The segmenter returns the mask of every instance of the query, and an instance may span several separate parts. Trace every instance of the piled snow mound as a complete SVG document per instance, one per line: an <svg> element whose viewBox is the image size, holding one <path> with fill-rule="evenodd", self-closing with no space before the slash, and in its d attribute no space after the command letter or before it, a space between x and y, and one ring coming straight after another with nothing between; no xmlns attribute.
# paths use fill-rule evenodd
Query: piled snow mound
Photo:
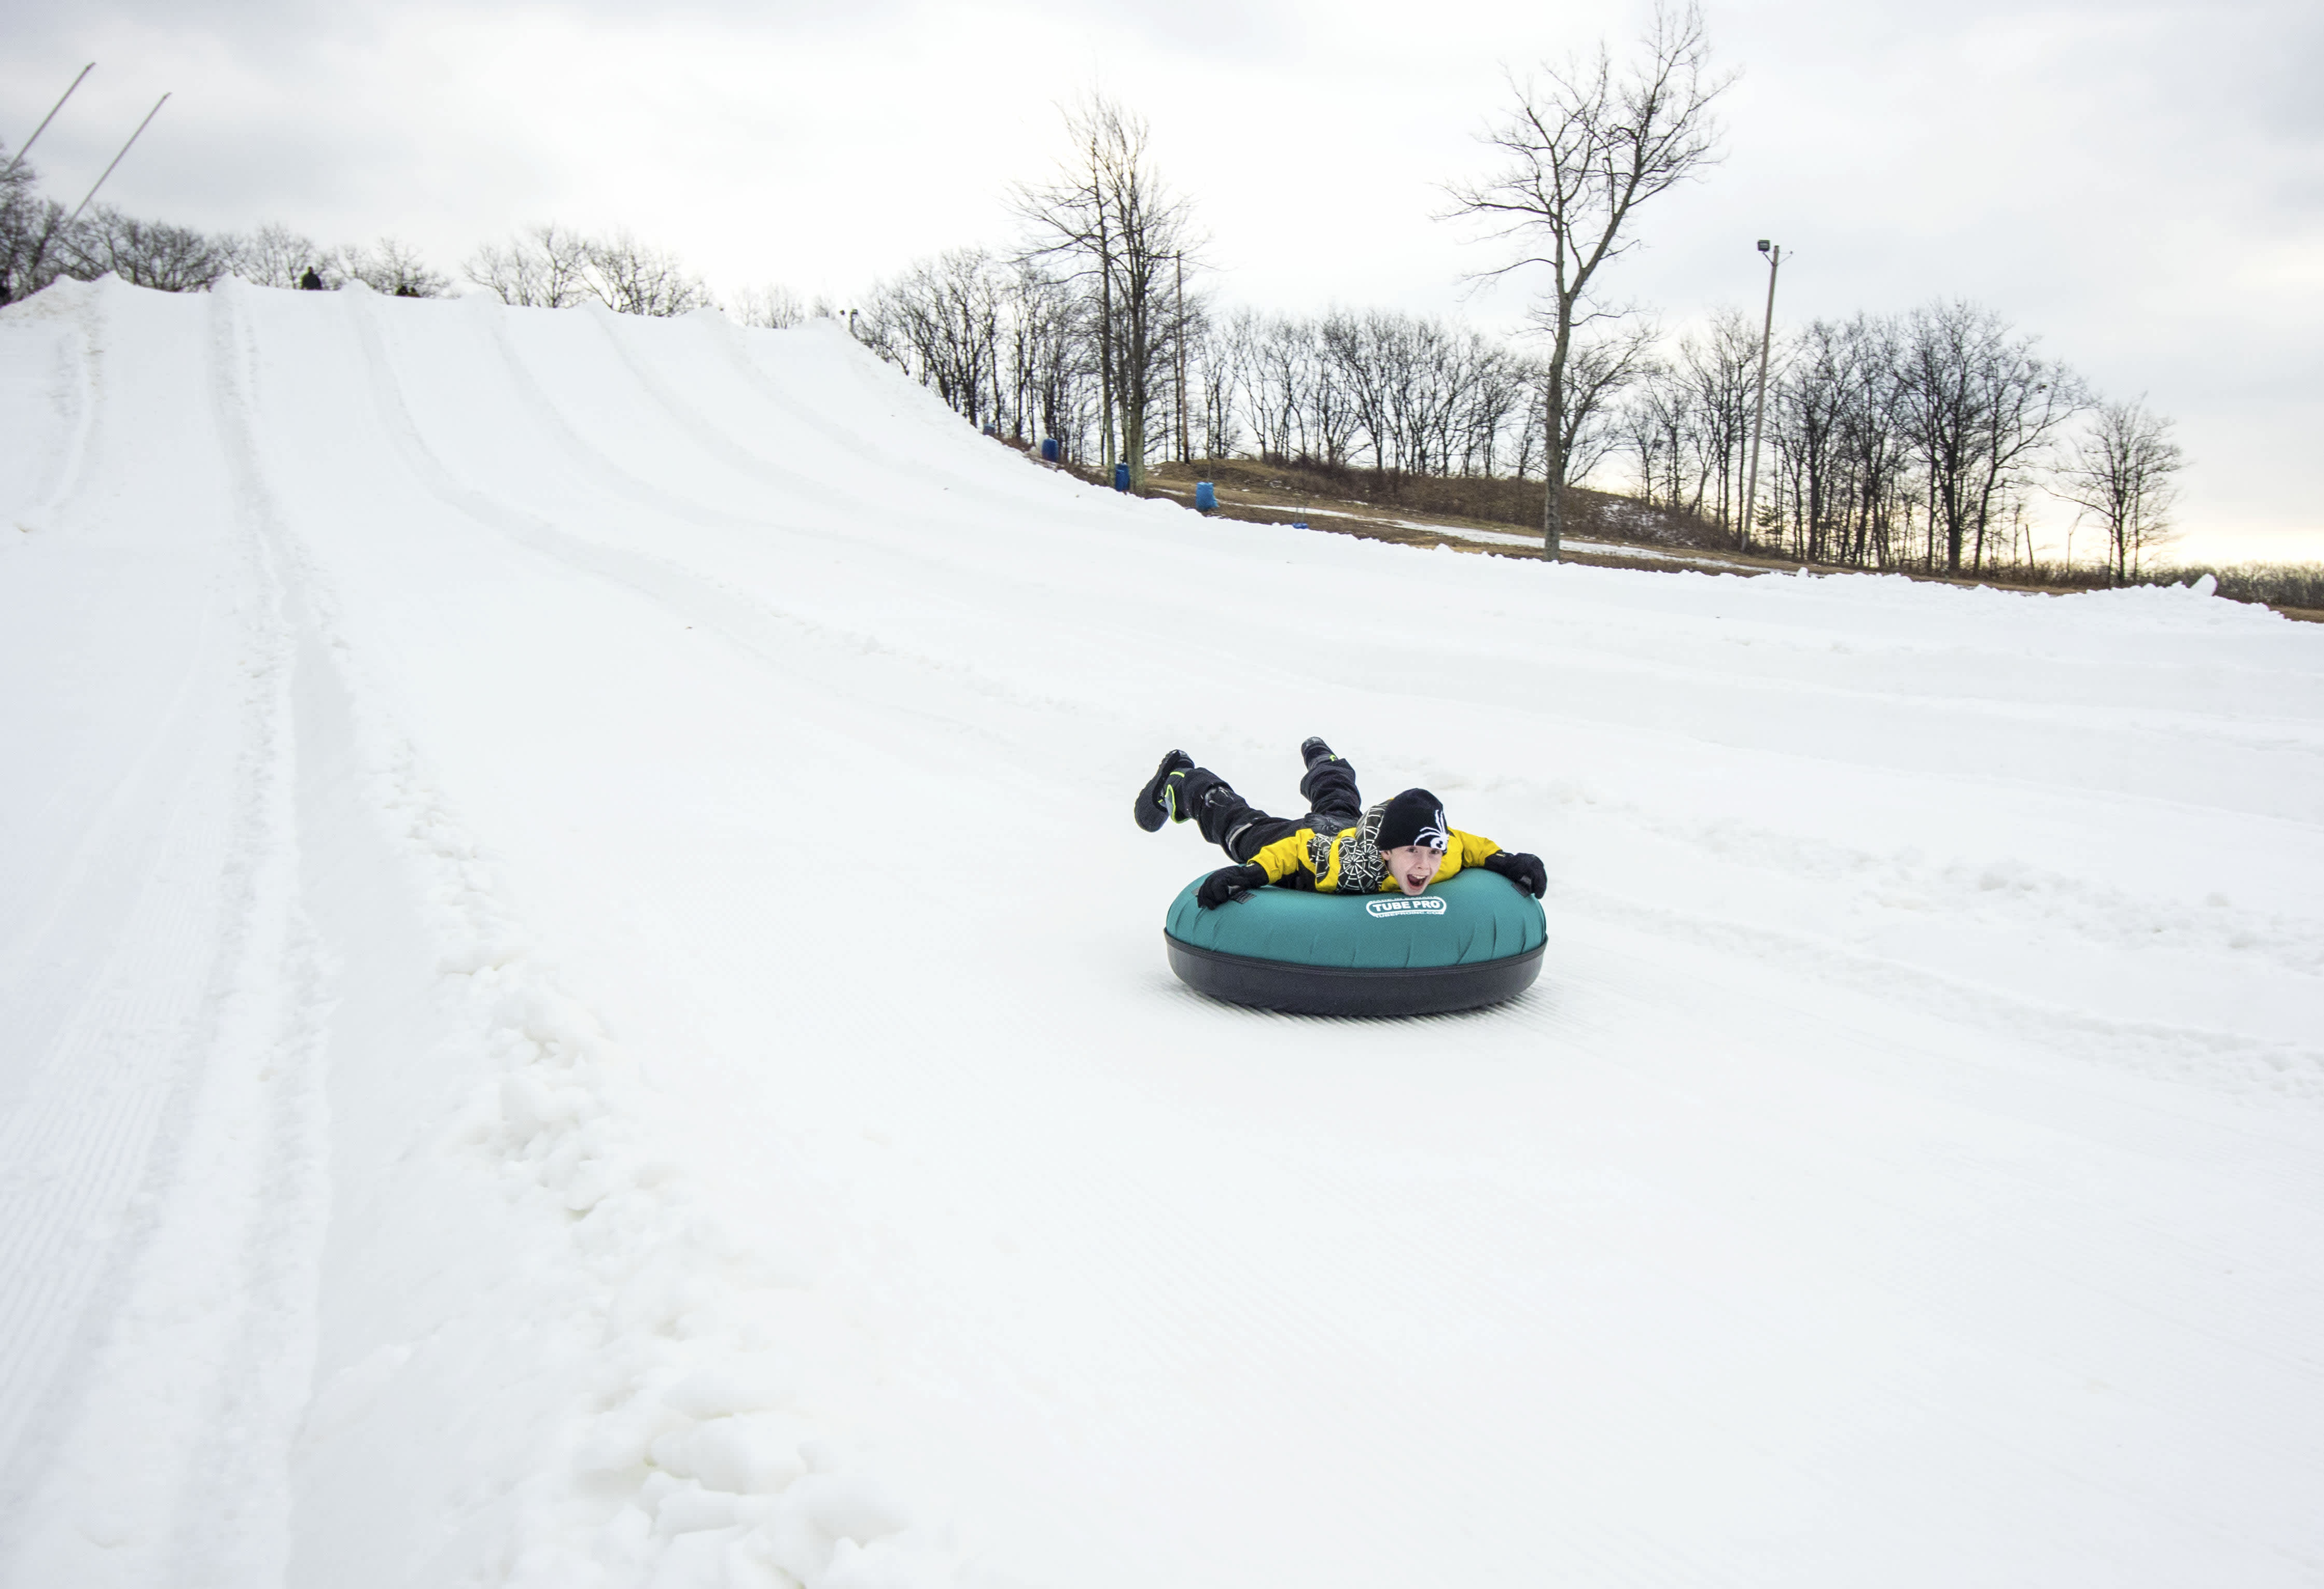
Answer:
<svg viewBox="0 0 2324 1589"><path fill-rule="evenodd" d="M0 314L0 1584L810 1585L968 1584L2308 1582L2318 1560L2324 1296L2324 633L2188 589L2057 600L1876 579L1726 578L1545 566L1222 522L1084 487L979 436L828 323L788 331L243 287L173 298L106 283L62 286ZM1176 985L1160 954L1161 909L1205 857L1185 828L1142 836L1120 810L1160 749L1180 743L1265 804L1293 801L1298 740L1320 731L1379 793L1425 783L1462 827L1545 857L1553 975L1507 1010L1422 1022L1312 1022L1213 1006ZM895 953L899 900L926 936Z"/></svg>

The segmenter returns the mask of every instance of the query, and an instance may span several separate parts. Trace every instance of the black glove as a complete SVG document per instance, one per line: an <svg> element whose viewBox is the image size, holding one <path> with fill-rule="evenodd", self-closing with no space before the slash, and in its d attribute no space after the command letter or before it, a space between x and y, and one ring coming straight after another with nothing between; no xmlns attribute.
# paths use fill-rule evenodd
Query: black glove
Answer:
<svg viewBox="0 0 2324 1589"><path fill-rule="evenodd" d="M1265 869L1256 864L1243 864L1221 868L1206 877L1196 892L1197 905L1203 909L1215 909L1240 896L1244 892L1266 886L1269 880Z"/></svg>
<svg viewBox="0 0 2324 1589"><path fill-rule="evenodd" d="M1486 868L1504 877L1536 899L1545 897L1546 886L1546 875L1545 864L1538 857L1529 854L1504 851L1497 851L1481 863Z"/></svg>

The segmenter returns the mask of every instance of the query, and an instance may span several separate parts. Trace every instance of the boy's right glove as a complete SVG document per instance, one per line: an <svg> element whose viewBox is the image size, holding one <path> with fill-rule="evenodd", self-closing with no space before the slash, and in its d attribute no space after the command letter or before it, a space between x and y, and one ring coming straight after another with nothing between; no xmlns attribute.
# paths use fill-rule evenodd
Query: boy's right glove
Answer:
<svg viewBox="0 0 2324 1589"><path fill-rule="evenodd" d="M1546 875L1545 864L1538 857L1529 854L1504 851L1497 852L1484 860L1482 864L1538 900L1545 895Z"/></svg>
<svg viewBox="0 0 2324 1589"><path fill-rule="evenodd" d="M1195 892L1198 908L1215 910L1244 892L1267 886L1269 880L1266 869L1256 864L1241 864L1220 869L1208 875Z"/></svg>

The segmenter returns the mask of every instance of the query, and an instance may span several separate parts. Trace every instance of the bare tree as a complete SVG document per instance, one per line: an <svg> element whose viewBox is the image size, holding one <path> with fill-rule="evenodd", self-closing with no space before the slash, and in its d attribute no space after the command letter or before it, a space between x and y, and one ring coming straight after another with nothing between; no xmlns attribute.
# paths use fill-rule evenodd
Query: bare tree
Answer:
<svg viewBox="0 0 2324 1589"><path fill-rule="evenodd" d="M871 296L867 340L974 424L998 426L1001 389L998 364L1010 282L1003 268L982 248L958 248L917 263L895 281L880 284Z"/></svg>
<svg viewBox="0 0 2324 1589"><path fill-rule="evenodd" d="M1252 337L1244 386L1262 457L1283 463L1305 457L1336 467L1347 463L1359 425L1358 411L1344 363L1332 353L1329 344L1347 334L1339 328L1347 312L1333 309L1319 321L1272 316L1260 320Z"/></svg>
<svg viewBox="0 0 2324 1589"><path fill-rule="evenodd" d="M739 324L769 328L786 328L802 323L810 316L796 292L778 283L737 291L726 309Z"/></svg>
<svg viewBox="0 0 2324 1589"><path fill-rule="evenodd" d="M166 291L203 291L229 272L231 255L224 241L189 228L159 222L140 221L107 206L93 207L64 234L60 244L69 256L70 273L94 277L109 272L130 284Z"/></svg>
<svg viewBox="0 0 2324 1589"><path fill-rule="evenodd" d="M1834 484L1834 496L1843 501L1836 549L1844 562L1886 568L1910 554L1912 494L1909 479L1909 440L1905 422L1901 332L1893 320L1858 314L1840 332L1845 350L1832 374L1841 388L1838 418L1842 475Z"/></svg>
<svg viewBox="0 0 2324 1589"><path fill-rule="evenodd" d="M1082 459L1092 419L1086 391L1089 366L1084 354L1083 319L1070 286L1033 264L1019 263L1008 287L1009 366L1016 417L1011 434L1056 437L1066 458Z"/></svg>
<svg viewBox="0 0 2324 1589"><path fill-rule="evenodd" d="M715 304L704 282L687 270L674 254L640 243L626 228L595 238L550 223L531 227L504 246L481 246L462 266L468 280L492 290L511 306L567 308L595 299L618 313L669 318Z"/></svg>
<svg viewBox="0 0 2324 1589"><path fill-rule="evenodd" d="M62 207L41 195L33 168L18 161L0 175L0 304L14 301L43 289L64 273L67 262L60 245L69 216Z"/></svg>
<svg viewBox="0 0 2324 1589"><path fill-rule="evenodd" d="M1261 457L1279 461L1292 457L1296 444L1299 451L1308 451L1303 417L1307 406L1316 330L1312 323L1286 318L1270 318L1255 340L1247 381L1247 393L1259 434Z"/></svg>
<svg viewBox="0 0 2324 1589"><path fill-rule="evenodd" d="M1818 562L1833 560L1839 526L1849 503L1843 498L1843 482L1849 478L1849 408L1856 389L1852 366L1859 349L1845 326L1818 319L1788 343L1774 393L1774 480L1790 485L1794 554ZM1779 539L1784 520L1779 506L1774 516Z"/></svg>
<svg viewBox="0 0 2324 1589"><path fill-rule="evenodd" d="M1246 308L1223 316L1204 319L1200 338L1197 384L1197 415L1203 436L1201 456L1214 459L1231 457L1240 444L1242 434L1237 400L1247 385L1258 332L1259 318Z"/></svg>
<svg viewBox="0 0 2324 1589"><path fill-rule="evenodd" d="M1536 426L1545 438L1547 416L1554 412L1559 416L1558 448L1564 461L1564 481L1585 481L1616 445L1612 409L1616 401L1653 366L1659 329L1649 322L1577 343L1564 374L1562 402L1552 402L1550 374L1545 365L1539 366L1535 383L1534 408L1528 417L1528 441Z"/></svg>
<svg viewBox="0 0 2324 1589"><path fill-rule="evenodd" d="M480 247L462 267L469 281L491 290L511 307L567 308L584 301L592 295L588 279L592 244L580 235L551 222L530 228L503 247L489 245Z"/></svg>
<svg viewBox="0 0 2324 1589"><path fill-rule="evenodd" d="M1111 134L1120 121L1118 108L1100 96L1065 112L1066 126L1076 153L1060 164L1056 178L1046 184L1019 184L1013 192L1013 208L1033 235L1019 259L1026 264L1063 264L1063 280L1095 300L1092 326L1095 370L1099 382L1099 462L1110 466L1115 457L1115 377L1113 293L1118 269L1118 226L1111 207L1107 168Z"/></svg>
<svg viewBox="0 0 2324 1589"><path fill-rule="evenodd" d="M373 246L351 245L339 250L335 262L339 281L359 280L374 291L389 296L430 298L444 296L449 291L450 280L427 266L413 248L391 236L383 236ZM332 272L326 271L325 277L332 285Z"/></svg>
<svg viewBox="0 0 2324 1589"><path fill-rule="evenodd" d="M235 274L256 284L286 289L296 289L305 271L311 267L327 270L337 268L326 251L303 236L281 225L269 223L253 233L226 239L231 271Z"/></svg>
<svg viewBox="0 0 2324 1589"><path fill-rule="evenodd" d="M1636 245L1628 231L1637 208L1714 162L1719 132L1711 106L1733 78L1711 72L1708 40L1699 9L1659 4L1640 43L1639 58L1618 69L1602 42L1594 59L1544 69L1542 81L1511 84L1517 106L1489 132L1488 142L1508 158L1499 171L1483 180L1452 185L1455 213L1488 221L1493 235L1518 242L1519 255L1484 275L1496 276L1537 263L1552 273L1540 316L1551 341L1546 383L1545 550L1555 559L1562 541L1562 491L1566 482L1566 380L1577 328L1605 314L1592 292L1600 269Z"/></svg>
<svg viewBox="0 0 2324 1589"><path fill-rule="evenodd" d="M1094 299L1093 337L1103 413L1103 446L1110 461L1118 421L1119 457L1129 464L1133 485L1143 485L1148 428L1155 404L1168 392L1178 341L1185 335L1174 287L1179 267L1194 263L1190 206L1170 189L1150 160L1150 132L1144 120L1101 95L1065 113L1074 153L1049 183L1019 185L1013 206L1030 233L1019 258L1022 263L1065 262L1066 275Z"/></svg>
<svg viewBox="0 0 2324 1589"><path fill-rule="evenodd" d="M666 319L713 305L715 301L702 281L686 270L674 254L641 244L625 227L588 245L586 280L590 292L615 312Z"/></svg>
<svg viewBox="0 0 2324 1589"><path fill-rule="evenodd" d="M1985 566L1988 536L2029 493L2036 472L2050 461L2058 431L2089 404L2088 389L2077 374L2059 362L2041 358L2033 352L2036 339L2030 336L2002 344L1980 371L1986 424L1977 494L1973 567L1981 572Z"/></svg>
<svg viewBox="0 0 2324 1589"><path fill-rule="evenodd" d="M2015 333L1992 309L1952 300L1914 311L1904 342L1903 392L1908 430L1923 472L1933 555L1941 534L1946 571L1959 574L1967 552L1972 569L1982 569L1987 538L2003 502L2040 460L2060 427L2084 405L2081 384L2068 370L2034 354L2035 338Z"/></svg>
<svg viewBox="0 0 2324 1589"><path fill-rule="evenodd" d="M1317 348L1346 401L1352 433L1360 431L1371 453L1375 471L1388 472L1397 464L1393 453L1396 431L1390 406L1395 328L1382 310L1354 312L1333 310L1317 324Z"/></svg>
<svg viewBox="0 0 2324 1589"><path fill-rule="evenodd" d="M2052 489L2096 521L2107 531L2113 577L2117 584L2136 577L2143 554L2158 547L2168 537L2178 489L2172 477L2185 466L2183 449L2171 436L2172 421L2147 410L2143 400L2098 403L2086 433L2070 448Z"/></svg>
<svg viewBox="0 0 2324 1589"><path fill-rule="evenodd" d="M1525 430L1526 395L1538 385L1536 365L1473 328L1465 334L1463 396L1456 420L1458 430L1444 453L1448 462L1457 448L1460 474L1494 476L1501 464L1503 433L1513 415Z"/></svg>
<svg viewBox="0 0 2324 1589"><path fill-rule="evenodd" d="M1714 311L1709 325L1689 333L1681 341L1673 373L1691 388L1690 412L1695 422L1696 512L1703 512L1707 502L1712 519L1747 543L1748 527L1740 524L1753 378L1760 351L1760 337L1741 312L1729 306Z"/></svg>

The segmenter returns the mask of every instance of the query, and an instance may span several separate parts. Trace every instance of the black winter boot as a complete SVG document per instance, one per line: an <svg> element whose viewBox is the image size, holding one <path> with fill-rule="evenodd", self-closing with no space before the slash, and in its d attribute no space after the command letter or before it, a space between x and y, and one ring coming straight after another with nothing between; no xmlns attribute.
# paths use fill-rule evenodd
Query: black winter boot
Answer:
<svg viewBox="0 0 2324 1589"><path fill-rule="evenodd" d="M1326 742L1320 736L1311 736L1303 742L1299 749L1305 764L1311 768L1320 760L1335 759L1334 754Z"/></svg>
<svg viewBox="0 0 2324 1589"><path fill-rule="evenodd" d="M1168 820L1185 821L1190 813L1182 807L1180 781L1174 776L1193 769L1196 763L1182 751L1174 749L1163 757L1152 779L1139 791L1133 811L1139 829L1155 833Z"/></svg>

